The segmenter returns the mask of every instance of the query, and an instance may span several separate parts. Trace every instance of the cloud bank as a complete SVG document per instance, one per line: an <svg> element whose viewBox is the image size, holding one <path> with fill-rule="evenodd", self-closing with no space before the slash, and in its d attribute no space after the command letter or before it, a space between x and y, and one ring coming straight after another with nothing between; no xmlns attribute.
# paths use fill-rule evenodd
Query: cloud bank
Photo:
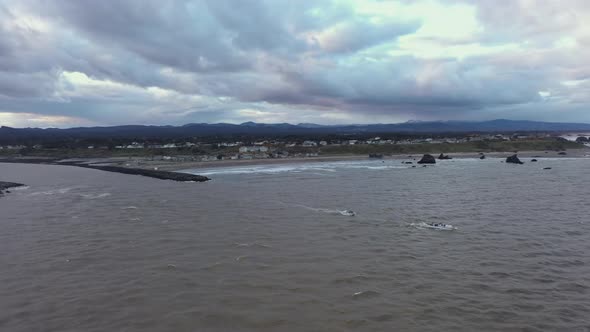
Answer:
<svg viewBox="0 0 590 332"><path fill-rule="evenodd" d="M388 1L374 0L327 1L271 0L263 1L208 0L194 1L129 0L124 1L0 0L0 124L14 126L67 126L128 124L182 124L192 122L313 122L327 124L389 122L413 120L482 120L500 118L579 122L590 122L590 26L590 3L584 0L548 1L513 0L500 2L491 0Z"/></svg>

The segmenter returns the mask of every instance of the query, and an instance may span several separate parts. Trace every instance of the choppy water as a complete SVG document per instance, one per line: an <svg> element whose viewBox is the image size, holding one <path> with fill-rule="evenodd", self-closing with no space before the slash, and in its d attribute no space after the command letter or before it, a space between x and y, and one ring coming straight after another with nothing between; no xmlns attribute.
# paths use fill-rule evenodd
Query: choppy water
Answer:
<svg viewBox="0 0 590 332"><path fill-rule="evenodd" d="M0 164L0 179L30 185L0 198L0 331L306 331L590 331L590 177L587 172L590 159L545 159L520 166L501 164L498 159L445 161L433 167L413 168L392 160L270 166L205 170L213 180L206 183L180 183L65 166ZM453 231L440 231L419 227L424 222L443 222L459 228ZM346 208L358 212L353 218L338 213Z"/></svg>

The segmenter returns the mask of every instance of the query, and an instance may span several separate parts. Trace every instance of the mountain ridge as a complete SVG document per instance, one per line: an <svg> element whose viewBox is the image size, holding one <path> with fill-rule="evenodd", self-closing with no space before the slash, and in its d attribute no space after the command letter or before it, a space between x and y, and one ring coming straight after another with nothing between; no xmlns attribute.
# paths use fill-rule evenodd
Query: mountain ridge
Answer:
<svg viewBox="0 0 590 332"><path fill-rule="evenodd" d="M417 134L432 133L466 133L489 132L559 132L590 131L590 124L582 123L567 123L520 120L497 119L486 121L414 121L390 124L367 124L323 125L308 123L293 124L285 123L276 123L272 124L251 122L247 122L240 124L218 123L191 123L179 126L163 125L129 125L86 127L78 127L62 129L54 128L13 128L4 126L0 127L0 143L12 142L28 140L39 141L45 139L64 139L129 138L170 138L245 135L255 136L270 135L284 136L289 135L363 134L374 133L384 134L389 133Z"/></svg>

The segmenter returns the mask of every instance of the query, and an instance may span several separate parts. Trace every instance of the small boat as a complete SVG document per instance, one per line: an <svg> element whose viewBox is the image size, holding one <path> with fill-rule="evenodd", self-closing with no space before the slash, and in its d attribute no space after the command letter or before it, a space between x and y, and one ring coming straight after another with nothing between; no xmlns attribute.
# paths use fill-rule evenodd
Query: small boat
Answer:
<svg viewBox="0 0 590 332"><path fill-rule="evenodd" d="M343 211L339 211L341 215L348 216L356 216L356 213L354 211L350 210L341 210Z"/></svg>
<svg viewBox="0 0 590 332"><path fill-rule="evenodd" d="M440 223L426 223L425 222L424 227L433 229L444 230L452 230L457 229L453 226L448 224Z"/></svg>

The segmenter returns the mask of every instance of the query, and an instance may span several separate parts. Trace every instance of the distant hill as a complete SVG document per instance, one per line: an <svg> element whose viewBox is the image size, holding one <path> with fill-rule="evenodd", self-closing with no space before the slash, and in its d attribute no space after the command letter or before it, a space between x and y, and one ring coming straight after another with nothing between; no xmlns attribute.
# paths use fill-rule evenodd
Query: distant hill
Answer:
<svg viewBox="0 0 590 332"><path fill-rule="evenodd" d="M512 132L518 131L525 132L563 132L590 131L590 124L578 123L557 123L530 121L499 120L476 122L454 121L443 121L425 122L411 121L403 123L391 124L343 125L322 125L307 123L303 123L295 125L286 123L269 124L250 122L240 124L216 123L218 124L193 123L180 126L156 126L130 125L106 127L83 127L63 129L50 128L46 129L34 128L20 128L0 127L0 144L11 144L23 142L63 139L126 139L141 138L145 139L158 138L164 139L171 138L241 135L261 136L268 135L278 135L282 136L291 135L361 134L376 133L425 133Z"/></svg>

